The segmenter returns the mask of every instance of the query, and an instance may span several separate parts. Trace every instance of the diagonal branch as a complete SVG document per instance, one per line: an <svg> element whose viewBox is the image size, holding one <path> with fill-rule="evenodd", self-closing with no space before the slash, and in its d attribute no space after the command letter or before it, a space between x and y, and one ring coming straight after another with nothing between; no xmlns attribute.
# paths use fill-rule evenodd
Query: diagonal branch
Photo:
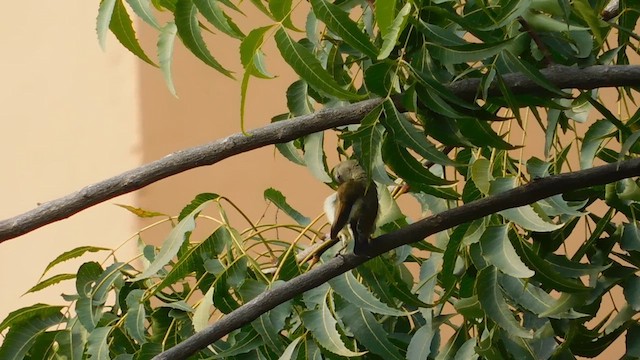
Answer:
<svg viewBox="0 0 640 360"><path fill-rule="evenodd" d="M278 122L250 131L248 136L239 133L199 146L175 152L159 160L144 165L103 181L88 186L72 194L47 202L28 212L0 221L0 243L19 236L56 221L62 220L94 205L139 189L160 180L197 167L211 165L229 157L265 146L290 141L312 133L359 122L367 113L380 103L381 99L372 99L338 108L322 110L316 113ZM581 69L576 67L555 66L541 71L548 81L560 88L590 89L602 87L627 86L640 86L640 66L607 66L599 65ZM524 74L514 73L503 77L504 82L514 94L531 93L545 93L542 88ZM465 79L449 85L450 90L462 98L472 101L478 92L481 79ZM490 87L490 95L499 95L498 85Z"/></svg>
<svg viewBox="0 0 640 360"><path fill-rule="evenodd" d="M640 159L626 161L544 178L496 195L484 198L431 216L399 230L379 237L372 240L371 256L377 256L396 247L420 241L433 234L476 219L507 209L530 204L550 196L588 187L610 183L623 179L640 175ZM335 257L323 265L286 282L278 287L266 291L249 302L225 316L212 325L170 349L156 356L153 360L176 360L185 359L234 330L248 324L263 314L279 305L348 271L367 261L367 258L351 254Z"/></svg>

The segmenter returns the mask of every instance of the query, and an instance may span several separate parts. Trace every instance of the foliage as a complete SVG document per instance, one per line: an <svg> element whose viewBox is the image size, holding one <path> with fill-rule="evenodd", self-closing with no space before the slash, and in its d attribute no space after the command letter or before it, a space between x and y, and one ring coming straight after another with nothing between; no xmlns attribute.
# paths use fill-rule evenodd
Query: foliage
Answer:
<svg viewBox="0 0 640 360"><path fill-rule="evenodd" d="M209 26L240 41L242 107L251 77L268 78L262 47L273 40L283 58L300 77L286 92L289 111L274 120L311 113L317 107L338 107L352 101L379 96L384 101L358 125L337 129L340 156L355 156L379 186L381 205L377 235L400 229L410 221L394 201L408 192L423 206L424 214L433 214L577 167L570 157L577 154L581 169L638 155L637 130L640 112L632 109L634 89L617 88L619 112L615 115L602 101L598 90L568 92L559 89L539 71L551 63L580 67L596 64L629 64L627 52L636 50L638 6L630 1L610 24L599 19L603 1L569 0L469 1L311 1L305 24L298 24L293 9L307 8L306 2L250 0L270 24L245 31L236 25L243 11L229 0L128 0L127 5L136 15L158 31L158 62L171 92L176 93L170 71L173 46L176 34L193 54L220 73L233 76L208 49L203 34ZM432 239L396 249L283 304L198 353L197 358L316 359L346 357L427 359L521 358L532 359L595 357L621 336L626 336L627 358L640 358L640 277L640 236L636 219L640 190L634 178L603 186L582 189L488 216L440 233ZM12 312L0 325L0 331L7 330L0 352L0 359L38 358L146 359L179 343L263 292L310 269L300 253L323 234L322 221L309 219L294 209L280 191L268 188L264 197L297 223L283 224L248 223L245 231L229 225L226 214L230 200L216 194L201 194L185 207L160 249L141 243L142 263L119 261L113 252L103 263L85 262L75 274L57 274L38 283L31 292L75 278L77 294L63 296L68 306L38 304ZM96 28L102 45L109 28L134 55L155 66L136 39L127 8L122 0L101 0ZM330 183L323 143L325 134L317 133L277 147L285 158L309 168L319 181ZM504 80L513 72L525 74L543 90L534 93L517 93ZM533 118L545 136L545 144L513 141L511 133L528 127ZM474 98L459 98L446 85L466 79L481 80ZM105 249L84 247L65 252L49 265L45 273L60 262ZM626 302L606 309L604 299L621 290ZM543 149L543 158L523 158L523 146ZM173 20L161 26L152 9L173 13ZM139 216L163 216L153 211L124 207ZM219 218L202 215L203 209L218 206ZM197 224L211 234L203 238L191 235ZM297 41L299 28L305 28L305 37ZM338 249L331 249L322 258L332 257Z"/></svg>

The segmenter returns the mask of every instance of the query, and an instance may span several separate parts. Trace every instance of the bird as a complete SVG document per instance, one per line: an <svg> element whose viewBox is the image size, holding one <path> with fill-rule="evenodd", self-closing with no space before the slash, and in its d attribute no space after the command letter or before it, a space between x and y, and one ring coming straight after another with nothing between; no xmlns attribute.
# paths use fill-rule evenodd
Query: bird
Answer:
<svg viewBox="0 0 640 360"><path fill-rule="evenodd" d="M366 256L370 243L370 238L374 231L379 208L376 184L368 178L366 173L356 160L345 160L338 164L332 172L338 185L335 202L335 211L330 232L330 236L333 241L337 241L339 233L348 223L352 232L354 241L354 251L356 255Z"/></svg>

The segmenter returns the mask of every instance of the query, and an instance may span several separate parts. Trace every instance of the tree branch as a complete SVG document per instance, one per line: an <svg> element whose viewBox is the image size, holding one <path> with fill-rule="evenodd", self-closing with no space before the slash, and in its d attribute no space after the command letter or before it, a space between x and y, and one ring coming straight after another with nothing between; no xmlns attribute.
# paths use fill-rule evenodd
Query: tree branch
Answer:
<svg viewBox="0 0 640 360"><path fill-rule="evenodd" d="M400 246L420 241L431 235L464 223L504 210L530 204L550 196L578 189L615 182L622 179L640 175L640 158L539 179L511 190L475 201L431 216L391 233L383 235L371 241L371 255L376 256ZM367 259L351 253L339 256L318 267L290 280L278 287L268 290L219 320L207 328L155 357L154 360L178 360L185 359L234 330L250 323L261 315L281 304L346 272L367 261Z"/></svg>
<svg viewBox="0 0 640 360"><path fill-rule="evenodd" d="M86 187L74 193L45 203L32 210L14 217L0 221L0 243L27 233L50 223L64 219L94 205L141 188L160 180L196 167L211 165L232 156L268 145L290 141L308 134L358 122L371 110L380 103L381 99L372 99L338 108L322 110L316 113L274 123L249 132L250 137L239 133L199 146L175 152L161 159L128 171L119 175ZM549 81L559 88L591 89L601 87L624 86L640 86L640 66L593 66L582 69L575 67L555 66L541 71ZM515 94L544 92L545 91L523 74L513 74L504 76L505 83ZM460 98L471 100L475 99L480 83L480 79L466 79L448 86ZM496 85L490 88L490 95L500 95Z"/></svg>

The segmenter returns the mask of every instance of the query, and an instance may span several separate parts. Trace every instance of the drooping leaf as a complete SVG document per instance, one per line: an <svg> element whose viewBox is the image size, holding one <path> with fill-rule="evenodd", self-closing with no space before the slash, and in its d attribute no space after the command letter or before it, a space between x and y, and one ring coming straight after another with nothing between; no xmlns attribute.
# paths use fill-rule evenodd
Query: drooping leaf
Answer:
<svg viewBox="0 0 640 360"><path fill-rule="evenodd" d="M378 314L396 316L406 315L406 313L392 308L383 303L378 299L365 287L355 278L351 272L349 272L334 278L328 282L333 290L348 302L358 307Z"/></svg>
<svg viewBox="0 0 640 360"><path fill-rule="evenodd" d="M584 136L580 153L580 168L583 169L591 168L593 165L593 161L598 150L606 138L610 137L611 133L616 127L608 121L600 120L591 125Z"/></svg>
<svg viewBox="0 0 640 360"><path fill-rule="evenodd" d="M308 169L316 179L322 182L328 183L332 181L331 177L327 174L324 149L323 145L324 141L324 132L318 132L313 134L307 135L304 139L304 159Z"/></svg>
<svg viewBox="0 0 640 360"><path fill-rule="evenodd" d="M63 306L56 306L39 303L13 311L7 315L5 319L0 322L0 333L5 329L21 322L29 321L30 319L39 318L48 318L53 317L60 313Z"/></svg>
<svg viewBox="0 0 640 360"><path fill-rule="evenodd" d="M388 58L391 52L395 46L399 38L407 23L409 15L411 11L411 3L407 2L401 9L396 16L392 24L387 28L385 33L383 33L383 43L379 53L377 57L378 60L382 60Z"/></svg>
<svg viewBox="0 0 640 360"><path fill-rule="evenodd" d="M307 310L300 315L302 322L321 346L332 353L342 356L346 356L350 357L363 355L367 352L360 352L349 350L341 339L336 327L337 322L329 310L328 306L323 302L318 309Z"/></svg>
<svg viewBox="0 0 640 360"><path fill-rule="evenodd" d="M64 315L58 310L48 306L43 307L38 304L31 307L29 311L22 311L19 315L14 312L9 315L11 317L13 315L9 330L4 337L2 345L0 347L0 359L23 359L27 353L34 344L39 335L52 326L61 324L65 319Z"/></svg>
<svg viewBox="0 0 640 360"><path fill-rule="evenodd" d="M514 319L513 315L503 297L498 284L498 271L494 266L489 266L479 271L477 276L476 289L480 303L485 312L490 319L496 322L501 328L515 336L526 338L533 338L533 334L524 328Z"/></svg>
<svg viewBox="0 0 640 360"><path fill-rule="evenodd" d="M200 13L212 24L218 29L229 36L239 39L243 39L244 35L227 15L223 11L218 5L218 0L192 0Z"/></svg>
<svg viewBox="0 0 640 360"><path fill-rule="evenodd" d="M446 165L455 165L455 162L450 159L443 153L435 148L435 146L429 142L425 135L410 123L396 108L391 100L385 100L384 105L385 119L383 123L388 130L393 134L395 140L401 144L412 149L425 158L437 164Z"/></svg>
<svg viewBox="0 0 640 360"><path fill-rule="evenodd" d="M370 312L360 307L352 305L349 305L337 311L341 319L349 331L353 333L355 338L368 350L373 354L380 356L385 359L395 359L399 360L404 358L400 354L399 350L390 340L387 332L384 328Z"/></svg>
<svg viewBox="0 0 640 360"><path fill-rule="evenodd" d="M175 97L177 97L177 95L171 72L171 68L173 60L175 38L177 34L177 28L174 22L168 22L161 28L157 44L157 49L159 65L169 92Z"/></svg>
<svg viewBox="0 0 640 360"><path fill-rule="evenodd" d="M328 28L339 36L348 44L357 49L370 58L375 58L378 51L369 39L369 37L360 30L355 22L349 18L349 15L337 6L324 0L311 0L310 3L317 18L326 24Z"/></svg>
<svg viewBox="0 0 640 360"><path fill-rule="evenodd" d="M300 77L317 90L328 95L341 99L350 100L358 100L364 97L342 88L329 74L321 65L317 58L308 50L302 45L292 40L286 32L281 27L275 34L276 44L283 58L293 69Z"/></svg>
<svg viewBox="0 0 640 360"><path fill-rule="evenodd" d="M145 324L146 312L144 302L143 303L144 290L138 289L134 289L126 296L126 302L128 310L125 320L125 328L128 334L141 345L147 342L145 334Z"/></svg>
<svg viewBox="0 0 640 360"><path fill-rule="evenodd" d="M106 48L106 40L107 34L116 3L117 0L105 0L100 3L98 11L96 30L97 35L98 39L100 45L103 50Z"/></svg>
<svg viewBox="0 0 640 360"><path fill-rule="evenodd" d="M159 252L151 264L142 273L135 277L132 281L139 281L153 276L161 269L170 262L180 249L180 248L189 235L195 228L195 218L214 199L210 199L204 201L199 205L193 209L173 228L164 241Z"/></svg>
<svg viewBox="0 0 640 360"><path fill-rule="evenodd" d="M488 226L480 239L482 254L488 262L496 267L502 272L516 278L528 278L534 275L534 272L527 267L520 259L511 244L507 235L509 230L509 225L501 225L497 226Z"/></svg>
<svg viewBox="0 0 640 360"><path fill-rule="evenodd" d="M135 31L133 28L132 21L122 1L123 0L116 0L116 2L109 26L110 29L124 47L144 61L153 66L157 66L145 53L137 40Z"/></svg>
<svg viewBox="0 0 640 360"><path fill-rule="evenodd" d="M439 60L443 65L451 65L479 61L490 58L507 49L516 54L520 54L528 42L527 34L522 34L515 37L494 43L471 43L463 45L445 47L438 44L427 44L433 57Z"/></svg>
<svg viewBox="0 0 640 360"><path fill-rule="evenodd" d="M226 69L212 56L207 47L201 32L197 16L197 9L192 0L178 0L176 6L174 21L181 39L187 48L197 57L206 64L210 66L222 74L233 79L232 73Z"/></svg>
<svg viewBox="0 0 640 360"><path fill-rule="evenodd" d="M293 208L287 203L286 198L281 192L273 188L269 188L264 191L264 199L271 202L293 219L299 224L303 226L307 226L311 220L303 215Z"/></svg>
<svg viewBox="0 0 640 360"><path fill-rule="evenodd" d="M129 5L137 16L139 17L148 24L158 30L161 28L154 15L151 8L151 1L147 0L126 0Z"/></svg>

